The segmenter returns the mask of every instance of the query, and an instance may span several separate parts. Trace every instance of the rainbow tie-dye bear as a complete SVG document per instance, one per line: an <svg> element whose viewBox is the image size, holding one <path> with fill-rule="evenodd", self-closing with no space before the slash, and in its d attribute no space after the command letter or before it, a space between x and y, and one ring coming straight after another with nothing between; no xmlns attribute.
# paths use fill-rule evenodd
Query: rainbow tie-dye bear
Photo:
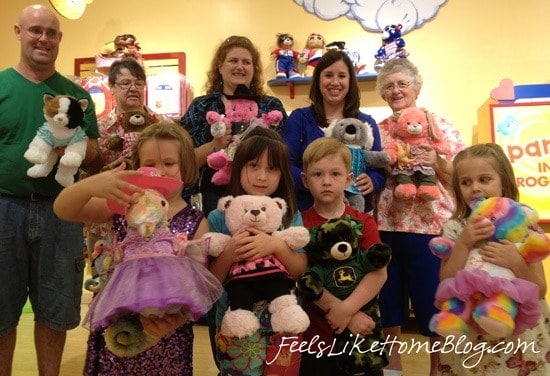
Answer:
<svg viewBox="0 0 550 376"><path fill-rule="evenodd" d="M477 332L483 334L487 333L496 337L504 337L511 334L518 334L535 325L540 315L539 302L539 289L536 284L516 277L513 272L509 269L484 261L479 253L482 244L470 250L464 269L460 270L454 277L443 280L437 290L435 304L442 311L433 316L430 322L430 329L443 336L453 335L458 336L468 333L472 328ZM533 208L510 199L501 197L479 199L472 203L472 216L482 216L494 223L495 231L489 241L508 240L516 245L520 254L527 263L539 262L550 254L550 240L537 225L538 214ZM430 248L435 255L443 259L447 258L452 250L455 241L444 237L435 237L430 243Z"/></svg>

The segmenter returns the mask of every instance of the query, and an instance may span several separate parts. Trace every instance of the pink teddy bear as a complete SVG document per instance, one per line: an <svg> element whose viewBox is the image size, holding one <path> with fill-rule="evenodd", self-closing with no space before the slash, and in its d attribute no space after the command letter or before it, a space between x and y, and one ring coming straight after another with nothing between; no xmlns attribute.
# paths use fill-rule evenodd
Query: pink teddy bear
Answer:
<svg viewBox="0 0 550 376"><path fill-rule="evenodd" d="M254 128L258 126L264 127L277 126L283 117L282 113L276 110L265 113L258 117L258 105L254 97L249 94L249 89L243 85L239 85L236 90L234 96L227 96L227 101L225 107L225 114L220 114L214 111L208 111L206 115L206 120L211 126L211 133L214 138L223 137L226 133L227 128L231 128L233 136L231 143L224 149L215 151L207 157L207 163L210 168L217 170L214 174L211 181L216 185L228 185L231 174L231 166L234 154L242 139Z"/></svg>
<svg viewBox="0 0 550 376"><path fill-rule="evenodd" d="M393 166L392 172L397 184L394 193L395 198L411 199L418 195L428 201L437 200L441 194L436 184L436 178L434 169L419 162L419 157L426 152L426 147L432 147L439 154L446 154L448 149L446 143L431 114L421 108L407 108L401 111L390 135L391 139L386 145L386 151L390 157L390 162Z"/></svg>

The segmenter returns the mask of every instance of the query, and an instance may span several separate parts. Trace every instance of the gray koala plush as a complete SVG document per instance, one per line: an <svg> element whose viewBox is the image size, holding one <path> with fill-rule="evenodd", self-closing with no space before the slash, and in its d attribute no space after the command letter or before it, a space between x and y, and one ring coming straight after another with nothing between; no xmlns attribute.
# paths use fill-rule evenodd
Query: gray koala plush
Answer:
<svg viewBox="0 0 550 376"><path fill-rule="evenodd" d="M338 120L334 120L324 131L326 137L333 137L339 140L348 147L352 155L352 171L355 177L366 171L366 167L381 168L390 165L390 157L385 151L375 151L371 150L374 142L373 132L370 124L355 118L346 118ZM354 186L355 178L354 182L346 188L345 192L349 205L360 211L364 211L365 205L364 198L360 191Z"/></svg>

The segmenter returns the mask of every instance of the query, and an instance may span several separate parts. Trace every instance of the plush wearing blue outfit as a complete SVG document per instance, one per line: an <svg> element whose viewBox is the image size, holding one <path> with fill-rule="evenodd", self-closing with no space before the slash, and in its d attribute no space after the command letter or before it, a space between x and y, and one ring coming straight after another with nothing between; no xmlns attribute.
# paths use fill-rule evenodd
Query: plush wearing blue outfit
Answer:
<svg viewBox="0 0 550 376"><path fill-rule="evenodd" d="M308 210L313 204L313 198L307 188L305 188L301 179L301 172L303 171L302 160L302 156L306 147L314 140L321 137L325 137L323 129L317 125L314 115L312 106L294 110L288 118L282 136L289 148L291 168L291 173L295 184L298 207L300 211ZM381 140L376 121L369 115L358 111L358 119L371 125L373 131L374 141L372 150L377 151L381 151ZM373 183L374 192L378 192L384 187L386 179L383 169L373 168L368 167L366 171ZM373 210L370 200L371 195L365 196L365 213Z"/></svg>

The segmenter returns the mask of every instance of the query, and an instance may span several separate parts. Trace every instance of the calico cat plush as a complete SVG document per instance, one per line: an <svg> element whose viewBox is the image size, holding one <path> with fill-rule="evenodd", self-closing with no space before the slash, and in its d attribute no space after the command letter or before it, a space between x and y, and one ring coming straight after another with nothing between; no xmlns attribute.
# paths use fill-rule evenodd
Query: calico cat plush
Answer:
<svg viewBox="0 0 550 376"><path fill-rule="evenodd" d="M67 186L74 183L74 177L85 157L87 145L87 137L82 127L84 120L84 112L89 104L87 99L78 99L65 95L58 95L44 94L44 106L43 111L46 122L38 128L37 133L24 154L24 158L35 165L26 170L28 176L35 178L47 176L52 170L59 157L54 148L65 147L64 155L60 158L55 179L61 186Z"/></svg>

